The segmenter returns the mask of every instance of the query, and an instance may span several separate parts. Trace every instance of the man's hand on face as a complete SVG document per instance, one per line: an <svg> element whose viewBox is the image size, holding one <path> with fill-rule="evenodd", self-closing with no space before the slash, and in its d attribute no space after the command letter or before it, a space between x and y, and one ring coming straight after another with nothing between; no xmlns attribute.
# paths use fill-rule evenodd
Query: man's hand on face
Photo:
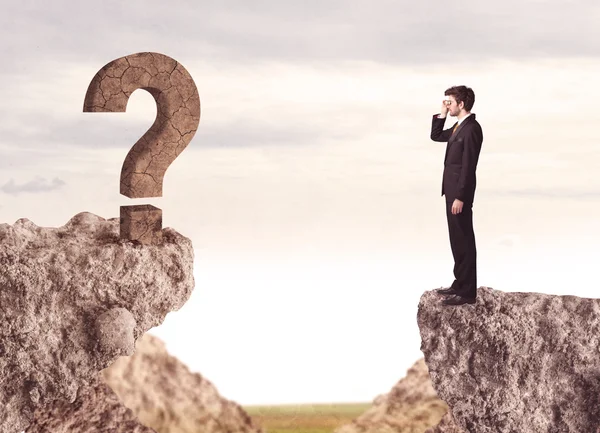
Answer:
<svg viewBox="0 0 600 433"><path fill-rule="evenodd" d="M463 207L463 203L461 200L455 199L452 205L452 214L457 214L461 212Z"/></svg>
<svg viewBox="0 0 600 433"><path fill-rule="evenodd" d="M447 115L448 111L447 99L442 102L441 112L441 116L444 117Z"/></svg>

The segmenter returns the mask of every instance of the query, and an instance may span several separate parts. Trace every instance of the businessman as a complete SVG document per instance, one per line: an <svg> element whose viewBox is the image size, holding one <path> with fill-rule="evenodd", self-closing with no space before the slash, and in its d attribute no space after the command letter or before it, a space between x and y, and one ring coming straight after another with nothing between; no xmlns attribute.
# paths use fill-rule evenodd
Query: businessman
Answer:
<svg viewBox="0 0 600 433"><path fill-rule="evenodd" d="M475 118L475 114L471 112L475 99L473 90L465 86L457 86L447 89L444 93L446 97L442 104L441 113L432 117L431 139L440 142L447 142L442 183L442 196L445 195L446 211L451 249L455 262L453 271L455 279L449 288L438 290L441 294L454 296L444 299L441 303L448 305L472 304L476 302L477 287L476 258L476 246L474 233L472 208L476 186L476 169L483 140L482 128ZM456 116L457 121L452 128L443 130L447 115Z"/></svg>

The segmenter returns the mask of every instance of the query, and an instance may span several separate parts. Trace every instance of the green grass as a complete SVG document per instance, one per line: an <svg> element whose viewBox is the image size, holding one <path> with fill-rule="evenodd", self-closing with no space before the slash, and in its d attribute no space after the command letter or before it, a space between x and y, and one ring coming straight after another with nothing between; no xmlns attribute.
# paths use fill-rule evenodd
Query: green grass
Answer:
<svg viewBox="0 0 600 433"><path fill-rule="evenodd" d="M371 403L334 403L332 404L312 404L265 406L243 406L247 413L268 433L331 433L337 428L350 422L371 407Z"/></svg>

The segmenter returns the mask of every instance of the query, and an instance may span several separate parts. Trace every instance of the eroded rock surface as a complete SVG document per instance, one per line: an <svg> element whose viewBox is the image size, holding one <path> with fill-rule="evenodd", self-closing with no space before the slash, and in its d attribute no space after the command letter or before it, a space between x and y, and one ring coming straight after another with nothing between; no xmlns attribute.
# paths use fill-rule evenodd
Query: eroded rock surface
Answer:
<svg viewBox="0 0 600 433"><path fill-rule="evenodd" d="M468 433L511 433L515 432L542 433L556 432L565 433L599 432L600 422L600 299L590 299L571 296L559 296L536 293L506 293L486 287L479 287L477 303L458 306L444 306L440 303L442 296L433 291L426 291L420 299L417 318L422 340L422 348L435 391L449 406L458 428Z"/></svg>
<svg viewBox="0 0 600 433"><path fill-rule="evenodd" d="M399 380L389 393L378 396L373 402L373 406L352 422L335 430L335 433L423 433L427 427L436 426L448 408L446 404L438 398L432 386L424 359L419 359L408 371L406 377Z"/></svg>
<svg viewBox="0 0 600 433"><path fill-rule="evenodd" d="M142 423L161 433L262 433L263 431L238 404L222 397L212 383L197 373L193 373L178 359L168 354L163 341L147 333L137 341L135 355L121 358L101 373L104 381L113 389L123 403L130 408Z"/></svg>
<svg viewBox="0 0 600 433"><path fill-rule="evenodd" d="M435 426L427 429L424 433L465 433L465 431L459 428L456 424L454 420L450 411L448 411L442 418L440 422Z"/></svg>
<svg viewBox="0 0 600 433"><path fill-rule="evenodd" d="M34 413L34 419L24 433L156 433L154 430L141 424L129 409L122 404L108 385L98 379L87 385L79 388L76 400L72 403L65 401L55 401L49 408L37 409Z"/></svg>
<svg viewBox="0 0 600 433"><path fill-rule="evenodd" d="M119 240L119 222L117 218L105 219L87 212L83 212L74 216L65 226L58 228L39 227L24 217L12 225L0 224L0 432L21 432L31 421L35 409L51 404L56 399L73 402L79 386L92 380L119 356L132 354L135 340L149 329L162 323L167 313L178 309L187 301L194 287L193 270L193 250L191 241L169 228L163 228L163 244L147 245Z"/></svg>

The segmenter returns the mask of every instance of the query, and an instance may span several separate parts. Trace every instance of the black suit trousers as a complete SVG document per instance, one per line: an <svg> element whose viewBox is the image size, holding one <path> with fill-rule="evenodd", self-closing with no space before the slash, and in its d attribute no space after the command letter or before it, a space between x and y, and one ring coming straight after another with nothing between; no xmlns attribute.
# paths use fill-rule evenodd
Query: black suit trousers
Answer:
<svg viewBox="0 0 600 433"><path fill-rule="evenodd" d="M462 212L453 215L451 210L453 202L446 201L446 212L448 224L450 244L455 263L453 271L455 279L451 287L456 290L458 295L466 297L476 297L477 290L476 255L477 257L475 238L473 227L473 220L472 203L464 202Z"/></svg>

